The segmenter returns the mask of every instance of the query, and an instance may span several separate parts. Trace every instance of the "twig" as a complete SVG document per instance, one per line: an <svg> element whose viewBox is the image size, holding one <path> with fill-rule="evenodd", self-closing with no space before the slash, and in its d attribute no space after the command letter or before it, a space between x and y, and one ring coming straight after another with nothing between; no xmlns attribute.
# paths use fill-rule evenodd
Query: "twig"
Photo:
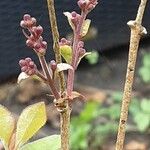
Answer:
<svg viewBox="0 0 150 150"><path fill-rule="evenodd" d="M123 96L122 103L121 113L119 126L117 139L116 146L116 150L122 150L123 148L125 136L126 124L128 116L129 103L130 103L132 91L132 87L134 78L135 67L136 63L137 53L139 45L140 40L142 35L145 34L146 34L146 29L141 25L143 16L144 15L144 11L146 6L147 0L141 0L141 3L139 7L137 15L136 20L132 21L129 21L128 24L131 29L130 45L129 50L128 66L127 67L126 79L125 84Z"/></svg>
<svg viewBox="0 0 150 150"><path fill-rule="evenodd" d="M47 81L48 81L50 87L53 94L57 100L60 98L60 95L56 88L52 79L50 75L50 74L46 61L44 56L39 56L39 60L40 62L45 75L47 77Z"/></svg>
<svg viewBox="0 0 150 150"><path fill-rule="evenodd" d="M82 27L83 23L87 15L87 14L86 12L82 12L81 14L81 18L77 29L78 30L74 31L74 35L73 48L72 62L71 64L74 69L73 70L69 70L68 76L67 87L67 92L70 97L73 90L74 78L77 62L78 54L78 44L81 39L80 35L79 37Z"/></svg>
<svg viewBox="0 0 150 150"><path fill-rule="evenodd" d="M57 26L57 22L55 12L54 4L54 0L47 0L48 7L50 20L51 27L53 39L54 44L53 47L55 53L56 61L57 63L61 63L62 62L61 57L59 46L59 34ZM69 150L69 135L70 131L69 133L70 119L70 109L67 99L64 104L65 104L66 109L64 111L60 112L61 128L61 149L64 150ZM58 74L59 76L61 92L62 94L65 90L65 81L63 72L61 72Z"/></svg>
<svg viewBox="0 0 150 150"><path fill-rule="evenodd" d="M54 0L47 0L49 14L51 27L53 39L53 47L55 54L56 61L57 63L61 63L62 62L61 55L59 47L59 34L58 30L56 17L54 5ZM59 75L60 85L62 93L64 90L65 92L65 81L63 72L61 72L57 75Z"/></svg>

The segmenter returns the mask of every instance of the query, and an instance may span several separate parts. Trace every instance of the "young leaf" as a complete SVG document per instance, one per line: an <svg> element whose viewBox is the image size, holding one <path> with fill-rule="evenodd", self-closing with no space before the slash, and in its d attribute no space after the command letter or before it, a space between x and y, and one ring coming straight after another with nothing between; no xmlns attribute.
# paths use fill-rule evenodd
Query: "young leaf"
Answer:
<svg viewBox="0 0 150 150"><path fill-rule="evenodd" d="M66 62L70 64L72 59L72 50L71 46L65 45L61 46L60 47L60 51L62 56L65 60Z"/></svg>
<svg viewBox="0 0 150 150"><path fill-rule="evenodd" d="M0 116L1 114L0 119L0 139L4 145L5 147L5 149L7 149L9 142L10 139L13 133L13 132L15 125L15 121L11 113L12 112L9 112L6 108L1 105L0 106Z"/></svg>
<svg viewBox="0 0 150 150"><path fill-rule="evenodd" d="M86 19L83 23L81 31L81 36L84 37L87 33L89 29L91 21L90 19Z"/></svg>
<svg viewBox="0 0 150 150"><path fill-rule="evenodd" d="M72 94L72 99L78 98L82 100L85 100L86 99L85 96L80 93L76 91L73 91Z"/></svg>
<svg viewBox="0 0 150 150"><path fill-rule="evenodd" d="M74 31L74 27L75 28L72 22L71 21L71 17L72 17L70 12L64 12L63 14L67 17L69 24Z"/></svg>
<svg viewBox="0 0 150 150"><path fill-rule="evenodd" d="M30 76L25 73L26 72L21 72L18 77L17 81L18 85L21 81L26 79L30 77Z"/></svg>
<svg viewBox="0 0 150 150"><path fill-rule="evenodd" d="M45 123L46 121L46 113L45 106L44 102L40 102L35 104L34 104L30 106L23 110L23 111L20 116L17 124L16 137L16 147L19 147L29 140Z"/></svg>
<svg viewBox="0 0 150 150"><path fill-rule="evenodd" d="M92 50L91 55L87 55L86 58L88 60L89 64L93 65L97 63L99 58L99 53L97 51L93 51Z"/></svg>
<svg viewBox="0 0 150 150"><path fill-rule="evenodd" d="M61 148L61 139L60 135L51 135L53 136L49 136L38 140L27 144L23 146L20 150L57 150Z"/></svg>
<svg viewBox="0 0 150 150"><path fill-rule="evenodd" d="M17 82L19 84L20 84L25 80L29 78L32 79L40 81L42 81L42 79L36 75L34 75L30 76L25 73L26 72L21 72L18 77Z"/></svg>
<svg viewBox="0 0 150 150"><path fill-rule="evenodd" d="M73 67L70 65L66 63L59 63L61 64L57 64L57 71L60 72L65 70L72 69L73 71Z"/></svg>
<svg viewBox="0 0 150 150"><path fill-rule="evenodd" d="M79 58L79 60L77 64L79 65L80 62L82 58L87 57L85 56L91 55L91 52L86 52L83 56Z"/></svg>

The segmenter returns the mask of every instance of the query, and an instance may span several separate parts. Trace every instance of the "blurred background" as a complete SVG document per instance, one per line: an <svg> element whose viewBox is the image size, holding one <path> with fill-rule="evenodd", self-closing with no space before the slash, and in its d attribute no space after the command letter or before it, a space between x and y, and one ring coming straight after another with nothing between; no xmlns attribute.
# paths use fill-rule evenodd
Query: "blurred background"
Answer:
<svg viewBox="0 0 150 150"><path fill-rule="evenodd" d="M130 31L126 23L135 18L140 0L118 0L114 1L110 0L105 1L101 0L96 8L89 14L88 18L92 20L91 26L87 35L84 39L87 52L88 51L92 51L91 55L83 59L77 71L75 79L75 89L83 94L87 97L87 103L80 100L74 101L73 105L71 125L71 150L114 150L119 117L122 94L125 78L128 54ZM46 0L25 0L27 1L17 0L13 1L9 0L0 1L0 88L0 104L5 106L17 117L24 108L29 105L41 101L45 101L47 108L48 119L47 123L32 140L46 136L55 133L59 133L59 115L52 103L53 101L47 95L49 92L49 88L44 84L35 79L30 79L23 81L21 85L17 85L17 78L20 72L20 69L18 64L19 60L28 56L32 58L40 68L38 60L35 54L25 44L25 38L19 25L23 15L27 13L36 18L38 22L44 29L44 39L48 42L47 61L49 61L54 58L52 47L52 39L49 22ZM148 2L143 20L143 24L149 33L141 40L137 62L135 80L133 90L133 96L129 112L125 150L150 150L150 66L150 2ZM59 31L61 37L72 38L72 32L69 26L66 18L62 13L66 11L79 11L76 0L55 0Z"/></svg>

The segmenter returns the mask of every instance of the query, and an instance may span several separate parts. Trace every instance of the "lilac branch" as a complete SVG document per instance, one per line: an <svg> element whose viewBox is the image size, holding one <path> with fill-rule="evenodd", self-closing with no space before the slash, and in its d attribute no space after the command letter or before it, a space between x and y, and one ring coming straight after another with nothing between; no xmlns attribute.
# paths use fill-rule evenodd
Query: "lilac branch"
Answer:
<svg viewBox="0 0 150 150"><path fill-rule="evenodd" d="M44 73L47 78L47 80L51 89L52 93L57 100L60 98L60 95L56 88L54 84L54 81L53 81L51 76L50 73L49 69L44 56L39 56L39 60L43 71Z"/></svg>

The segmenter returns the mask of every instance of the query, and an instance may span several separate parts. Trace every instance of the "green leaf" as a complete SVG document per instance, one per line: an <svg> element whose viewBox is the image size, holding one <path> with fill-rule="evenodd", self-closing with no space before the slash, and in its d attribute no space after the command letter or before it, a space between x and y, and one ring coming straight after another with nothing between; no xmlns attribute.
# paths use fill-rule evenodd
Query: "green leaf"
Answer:
<svg viewBox="0 0 150 150"><path fill-rule="evenodd" d="M71 18L72 16L70 12L64 12L63 14L67 17L69 24L74 31L74 27L75 29L73 22L72 24Z"/></svg>
<svg viewBox="0 0 150 150"><path fill-rule="evenodd" d="M16 132L16 147L19 147L29 140L45 123L46 121L46 113L45 106L44 102L41 102L37 103L27 107L28 108L24 109L20 116L18 120Z"/></svg>
<svg viewBox="0 0 150 150"><path fill-rule="evenodd" d="M137 128L139 129L139 131L143 132L149 127L150 123L150 119L149 114L146 114L142 112L139 112L139 114L138 112L134 118L134 122L137 124Z"/></svg>
<svg viewBox="0 0 150 150"><path fill-rule="evenodd" d="M87 33L89 29L91 21L90 19L86 19L83 23L81 31L81 37L84 37Z"/></svg>
<svg viewBox="0 0 150 150"><path fill-rule="evenodd" d="M84 123L88 122L87 123L89 122L97 116L97 112L98 106L99 106L97 102L88 102L85 106L85 107L81 113L79 117L79 118L81 122L86 122Z"/></svg>
<svg viewBox="0 0 150 150"><path fill-rule="evenodd" d="M138 100L134 98L134 99L131 100L131 104L129 108L129 114L130 112L133 117L133 119L136 115L138 111L139 113L140 109L140 104L139 100Z"/></svg>
<svg viewBox="0 0 150 150"><path fill-rule="evenodd" d="M99 53L96 51L92 51L91 54L86 56L85 58L88 60L89 64L93 65L97 63L99 58Z"/></svg>
<svg viewBox="0 0 150 150"><path fill-rule="evenodd" d="M111 106L110 106L109 110L109 114L111 119L115 120L119 119L120 115L120 105L119 104L115 104Z"/></svg>
<svg viewBox="0 0 150 150"><path fill-rule="evenodd" d="M65 45L61 46L60 47L60 51L62 56L68 64L70 64L72 59L72 50L71 46Z"/></svg>
<svg viewBox="0 0 150 150"><path fill-rule="evenodd" d="M121 102L123 93L118 91L119 92L115 92L111 95L113 100L116 102Z"/></svg>
<svg viewBox="0 0 150 150"><path fill-rule="evenodd" d="M20 148L22 149L19 150L57 150L61 148L61 139L60 135L51 135L53 136L49 136L35 141L27 144Z"/></svg>
<svg viewBox="0 0 150 150"><path fill-rule="evenodd" d="M88 137L87 137L90 130L90 125L86 123L84 124L77 124L80 126L73 127L75 126L71 126L71 146L73 150L86 149L88 148L88 140L87 142Z"/></svg>
<svg viewBox="0 0 150 150"><path fill-rule="evenodd" d="M144 66L139 69L139 74L142 78L143 81L147 83L148 82L150 82L150 67L146 67Z"/></svg>
<svg viewBox="0 0 150 150"><path fill-rule="evenodd" d="M11 112L8 111L4 106L0 105L0 139L4 145L6 150L7 148L8 150L9 141L13 133L13 132L15 125L15 121L11 113Z"/></svg>
<svg viewBox="0 0 150 150"><path fill-rule="evenodd" d="M144 56L143 61L143 65L150 68L150 53L146 53Z"/></svg>
<svg viewBox="0 0 150 150"><path fill-rule="evenodd" d="M149 113L150 116L150 100L146 99L143 99L141 102L141 108L145 113Z"/></svg>

